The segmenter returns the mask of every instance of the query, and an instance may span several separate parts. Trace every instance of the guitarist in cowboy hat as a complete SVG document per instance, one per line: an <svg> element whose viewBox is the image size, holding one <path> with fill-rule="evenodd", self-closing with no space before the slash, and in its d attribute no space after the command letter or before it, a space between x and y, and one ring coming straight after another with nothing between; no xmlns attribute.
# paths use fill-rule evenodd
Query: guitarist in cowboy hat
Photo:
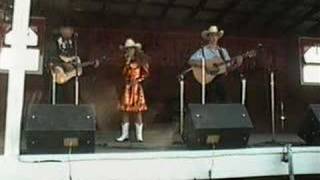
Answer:
<svg viewBox="0 0 320 180"><path fill-rule="evenodd" d="M227 50L219 46L219 42L220 38L222 38L224 34L224 30L219 30L217 26L210 26L208 30L202 30L201 37L208 42L205 46L196 51L190 58L188 62L189 65L194 66L200 67L202 63L202 57L206 61L214 61L220 59L224 61L227 66L227 69L234 69L238 67L242 64L243 59L240 57L233 63L231 63L231 59ZM222 103L227 101L227 95L225 86L224 75L220 75L208 84L206 89L207 93L207 101L210 102Z"/></svg>
<svg viewBox="0 0 320 180"><path fill-rule="evenodd" d="M54 49L53 56L55 58L52 58L50 64L49 62L49 66L52 76L56 75L55 74L55 67L63 64L63 63L67 64L69 63L70 65L76 61L79 61L79 58L76 58L75 45L75 41L74 43L75 36L74 29L71 24L70 20L65 20L64 22L59 29L59 37L57 38L55 43L56 45L57 46L51 48ZM71 81L60 85L58 83L56 86L56 99L57 103L72 104L74 101L74 82ZM78 74L82 73L83 72L78 72Z"/></svg>

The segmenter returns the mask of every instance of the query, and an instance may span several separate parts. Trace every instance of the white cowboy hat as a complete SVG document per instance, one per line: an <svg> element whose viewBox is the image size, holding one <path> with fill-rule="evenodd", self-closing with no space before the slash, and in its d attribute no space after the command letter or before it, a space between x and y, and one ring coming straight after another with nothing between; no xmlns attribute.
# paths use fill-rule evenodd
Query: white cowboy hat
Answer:
<svg viewBox="0 0 320 180"><path fill-rule="evenodd" d="M221 30L219 31L217 26L213 26L215 25L211 26L210 26L208 30L206 30L202 31L201 36L202 38L207 40L209 36L209 34L215 34L220 38L223 36L224 32L225 31Z"/></svg>
<svg viewBox="0 0 320 180"><path fill-rule="evenodd" d="M138 42L136 44L136 48L142 50L142 44Z"/></svg>
<svg viewBox="0 0 320 180"><path fill-rule="evenodd" d="M139 44L134 42L134 40L130 38L126 39L126 40L124 45L120 45L120 49L130 48L131 47L136 48L140 48L138 47L139 45Z"/></svg>

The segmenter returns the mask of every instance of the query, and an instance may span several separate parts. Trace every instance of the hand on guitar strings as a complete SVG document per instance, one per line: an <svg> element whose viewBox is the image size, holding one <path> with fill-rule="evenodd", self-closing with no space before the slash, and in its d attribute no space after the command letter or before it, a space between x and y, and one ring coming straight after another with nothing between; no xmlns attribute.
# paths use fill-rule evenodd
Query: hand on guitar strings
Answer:
<svg viewBox="0 0 320 180"><path fill-rule="evenodd" d="M98 68L100 66L100 62L97 58L94 62L94 63L93 67L96 68Z"/></svg>
<svg viewBox="0 0 320 180"><path fill-rule="evenodd" d="M243 62L243 57L241 56L237 56L239 57L234 57L236 58L235 60L231 62L230 66L227 67L227 70L225 75L229 74L227 73L233 71L241 66Z"/></svg>
<svg viewBox="0 0 320 180"><path fill-rule="evenodd" d="M210 70L206 68L205 67L206 72L213 75L214 74L218 73L219 71L219 65L218 65L214 63L213 65L212 63L212 68L211 66Z"/></svg>

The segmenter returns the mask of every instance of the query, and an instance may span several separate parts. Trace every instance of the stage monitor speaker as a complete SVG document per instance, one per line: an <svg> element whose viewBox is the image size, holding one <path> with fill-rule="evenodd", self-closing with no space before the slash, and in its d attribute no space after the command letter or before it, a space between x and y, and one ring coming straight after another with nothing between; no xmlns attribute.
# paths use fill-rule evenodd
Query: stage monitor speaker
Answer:
<svg viewBox="0 0 320 180"><path fill-rule="evenodd" d="M189 104L186 115L186 119L183 137L188 147L195 149L210 148L240 148L246 146L249 138L250 133L253 128L249 115L246 109L243 105L239 104L204 104L206 105L198 104Z"/></svg>
<svg viewBox="0 0 320 180"><path fill-rule="evenodd" d="M298 135L306 142L306 145L320 145L320 104L310 104L306 113L304 121L301 123L299 133L298 131Z"/></svg>
<svg viewBox="0 0 320 180"><path fill-rule="evenodd" d="M60 154L69 153L69 149L73 153L90 153L94 152L95 148L96 113L93 105L77 105L79 106L62 104L57 105L37 104L33 104L28 107L24 120L23 132L26 143L26 153L31 154Z"/></svg>

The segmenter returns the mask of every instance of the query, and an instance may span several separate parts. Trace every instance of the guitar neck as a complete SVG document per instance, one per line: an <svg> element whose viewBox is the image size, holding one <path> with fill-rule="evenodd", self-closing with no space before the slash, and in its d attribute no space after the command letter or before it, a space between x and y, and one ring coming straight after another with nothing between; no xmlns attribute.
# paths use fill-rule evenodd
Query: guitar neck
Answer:
<svg viewBox="0 0 320 180"><path fill-rule="evenodd" d="M248 51L248 52L241 54L237 56L231 58L231 62L234 61L236 61L239 57L243 57L244 58L249 57L249 58L253 56L256 56L254 55L250 56L249 54L255 51Z"/></svg>
<svg viewBox="0 0 320 180"><path fill-rule="evenodd" d="M94 61L90 60L92 61L88 61L81 63L81 67L93 66L94 65L99 64L103 61L106 61L107 60L105 56L101 57L103 58L92 60Z"/></svg>
<svg viewBox="0 0 320 180"><path fill-rule="evenodd" d="M83 67L85 67L90 66L95 64L95 61L87 61L89 62L85 62L80 65Z"/></svg>
<svg viewBox="0 0 320 180"><path fill-rule="evenodd" d="M244 54L243 54L236 56L232 57L231 60L232 61L236 61L239 57L243 57L243 58L247 56L245 52Z"/></svg>

